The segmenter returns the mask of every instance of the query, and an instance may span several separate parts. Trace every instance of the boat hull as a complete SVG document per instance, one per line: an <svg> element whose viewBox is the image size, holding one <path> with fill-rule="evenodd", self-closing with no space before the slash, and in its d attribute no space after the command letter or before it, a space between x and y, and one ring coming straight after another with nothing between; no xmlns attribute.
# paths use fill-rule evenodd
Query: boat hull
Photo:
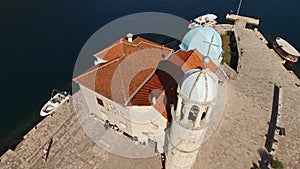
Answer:
<svg viewBox="0 0 300 169"><path fill-rule="evenodd" d="M213 14L205 14L207 15L203 15L198 17L193 20L191 20L188 26L189 29L191 29L198 26L214 26L218 23L216 22L217 16Z"/></svg>
<svg viewBox="0 0 300 169"><path fill-rule="evenodd" d="M71 96L68 94L58 93L48 101L42 108L40 112L40 116L46 116L52 114L59 106L65 102L70 99Z"/></svg>
<svg viewBox="0 0 300 169"><path fill-rule="evenodd" d="M298 57L295 57L290 55L283 50L282 50L281 46L280 46L275 42L274 41L273 46L274 50L276 51L279 56L280 56L290 64L293 64L298 61Z"/></svg>

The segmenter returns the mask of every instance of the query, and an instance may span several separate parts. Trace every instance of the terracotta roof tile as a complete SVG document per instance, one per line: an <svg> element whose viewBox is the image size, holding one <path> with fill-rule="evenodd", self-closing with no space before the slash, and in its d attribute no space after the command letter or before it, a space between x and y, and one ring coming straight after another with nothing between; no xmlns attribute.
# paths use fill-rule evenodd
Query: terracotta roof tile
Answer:
<svg viewBox="0 0 300 169"><path fill-rule="evenodd" d="M173 104L177 97L177 81L181 79L185 72L198 67L204 67L202 60L203 56L199 52L195 50L189 51L178 51L173 54L167 61L162 61L155 73L145 84L130 101L130 105L145 106L149 106L151 105L157 109L166 119L170 120L170 104ZM205 66L214 72L218 71L217 70L217 66L212 62ZM152 104L151 97L155 97L157 99L156 104Z"/></svg>
<svg viewBox="0 0 300 169"><path fill-rule="evenodd" d="M166 56L171 53L172 49L164 47L160 45L138 37L131 43L124 39L122 39L111 46L94 55L100 57L108 61L104 64L99 65L94 67L85 73L73 79L77 82L122 105L126 103L129 98L143 83L150 74L154 72L159 62L164 59L163 56Z"/></svg>
<svg viewBox="0 0 300 169"><path fill-rule="evenodd" d="M108 61L107 63L96 66L87 72L74 79L76 81L81 84L122 105L128 102L128 106L134 105L141 106L152 106L163 115L166 119L170 120L170 104L173 104L177 97L177 81L182 78L182 77L186 71L199 67L204 67L202 60L203 56L196 50L187 51L178 51L174 53L166 60L163 59L173 50L150 41L138 37L129 43L126 39L121 39L109 47L94 55ZM217 72L217 66L212 62L205 66L214 72ZM156 97L156 103L152 105L152 98ZM145 62L150 66L145 66Z"/></svg>
<svg viewBox="0 0 300 169"><path fill-rule="evenodd" d="M185 72L191 69L194 69L198 67L202 67L203 69L204 65L202 61L203 57L202 53L201 55L197 50L183 51L182 50L175 52L169 59L169 61L179 66L181 66L183 71ZM211 61L206 67L210 69L211 71L215 73L217 71L218 67Z"/></svg>
<svg viewBox="0 0 300 169"><path fill-rule="evenodd" d="M132 42L128 42L126 39L122 38L121 39L110 46L102 50L95 54L93 55L95 56L103 59L107 61L111 61L115 59L119 58L126 55L130 55L130 54L135 52L139 50L151 48L157 48L165 50L170 52L173 50L169 48L168 48L150 41L142 38L140 37L136 37Z"/></svg>
<svg viewBox="0 0 300 169"><path fill-rule="evenodd" d="M124 45L121 43L117 43L119 44L116 44L105 50L99 52L94 55L94 56L99 57L107 61L111 61L115 59L119 58L125 55L124 52Z"/></svg>
<svg viewBox="0 0 300 169"><path fill-rule="evenodd" d="M147 106L151 106L151 105L167 119L169 117L170 119L170 108L169 110L170 104L173 104L177 97L177 83L175 79L168 73L162 70L157 69L154 74L132 99L129 104L130 105ZM152 105L152 98L155 97L156 99L156 103ZM168 114L169 116L166 115Z"/></svg>

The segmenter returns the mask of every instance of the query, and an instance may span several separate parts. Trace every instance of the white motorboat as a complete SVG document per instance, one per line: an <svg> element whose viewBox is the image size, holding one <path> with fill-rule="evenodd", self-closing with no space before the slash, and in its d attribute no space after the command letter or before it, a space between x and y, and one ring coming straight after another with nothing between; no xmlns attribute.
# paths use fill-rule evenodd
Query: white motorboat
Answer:
<svg viewBox="0 0 300 169"><path fill-rule="evenodd" d="M69 92L65 91L59 92L57 90L53 90L51 95L51 99L43 106L40 112L41 117L42 116L46 116L54 112L61 104L70 99L71 96ZM56 91L57 92L53 97L53 93Z"/></svg>
<svg viewBox="0 0 300 169"><path fill-rule="evenodd" d="M278 36L273 44L274 50L284 59L289 63L292 64L298 61L298 57L300 57L300 53L290 44L285 40L279 37Z"/></svg>
<svg viewBox="0 0 300 169"><path fill-rule="evenodd" d="M197 26L213 26L217 24L217 20L216 22L217 16L213 14L205 14L207 15L203 15L198 17L193 20L191 20L188 26L189 29L191 29Z"/></svg>

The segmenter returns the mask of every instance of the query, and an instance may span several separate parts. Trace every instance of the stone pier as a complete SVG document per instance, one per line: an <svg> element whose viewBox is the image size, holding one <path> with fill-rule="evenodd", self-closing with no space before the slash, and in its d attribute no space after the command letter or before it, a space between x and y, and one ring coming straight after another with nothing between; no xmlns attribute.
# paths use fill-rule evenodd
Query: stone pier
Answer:
<svg viewBox="0 0 300 169"><path fill-rule="evenodd" d="M300 106L299 102L300 96L300 88L295 84L300 84L300 81L293 72L287 71L282 64L282 60L273 50L268 48L265 39L261 33L256 30L246 29L245 27L236 25L234 29L236 35L239 53L239 69L237 77L228 81L226 91L228 95L226 102L226 106L223 118L217 130L214 134L207 142L202 145L201 151L199 151L197 159L198 164L195 164L194 168L211 168L216 169L239 168L248 168L259 166L264 166L264 161L270 160L266 156L268 153L265 147L266 137L271 119L274 85L281 85L281 101L280 114L277 121L277 126L286 128L286 136L279 136L278 131L275 131L275 138L278 138L278 142L273 144L274 151L270 152L273 156L273 158L282 162L285 168L299 168L300 162L300 112L299 114Z"/></svg>

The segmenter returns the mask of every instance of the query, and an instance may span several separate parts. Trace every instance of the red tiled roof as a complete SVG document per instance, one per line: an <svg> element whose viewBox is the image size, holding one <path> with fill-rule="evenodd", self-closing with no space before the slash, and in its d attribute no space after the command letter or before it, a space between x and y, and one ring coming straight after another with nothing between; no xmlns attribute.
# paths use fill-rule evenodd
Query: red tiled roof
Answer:
<svg viewBox="0 0 300 169"><path fill-rule="evenodd" d="M151 48L156 48L166 50L171 52L173 50L171 49L158 44L142 38L140 37L136 37L132 42L128 42L126 39L122 38L121 39L110 46L102 50L95 54L93 55L95 56L103 59L107 61L111 61L115 59L119 58L123 56L129 55L139 50Z"/></svg>
<svg viewBox="0 0 300 169"><path fill-rule="evenodd" d="M124 47L123 43L119 43L121 42L117 43L116 43L109 47L93 55L95 56L103 59L107 61L108 61L108 62L121 57L125 55L124 51Z"/></svg>
<svg viewBox="0 0 300 169"><path fill-rule="evenodd" d="M164 90L164 87L160 80L157 72L159 72L160 71L156 71L155 73L147 82L138 92L130 102L129 104L133 105L146 106L151 105L151 100L150 95L153 97L158 98L163 90Z"/></svg>
<svg viewBox="0 0 300 169"><path fill-rule="evenodd" d="M104 64L97 65L87 72L82 74L74 79L77 82L120 104L125 104L128 99L140 86L146 79L155 69L159 62L164 59L162 56L166 56L171 53L172 49L164 47L158 44L149 41L139 37L135 39L131 43L124 39L122 39L111 46L94 55L102 58L108 62ZM148 65L148 67L143 67L143 65Z"/></svg>
<svg viewBox="0 0 300 169"><path fill-rule="evenodd" d="M199 67L204 67L202 60L203 56L196 50L190 51L178 51L175 53L156 70L155 73L136 94L130 101L130 105L147 106L152 105L151 100L153 96L157 99L156 104L152 104L166 119L171 118L168 116L170 113L170 104L173 104L176 99L177 95L177 84L176 80L180 80L184 73L192 69ZM217 66L212 62L205 66L214 72L218 71L217 70Z"/></svg>
<svg viewBox="0 0 300 169"><path fill-rule="evenodd" d="M130 43L126 39L122 39L109 47L95 54L96 57L99 57L109 62L96 66L87 72L75 78L74 80L83 85L116 102L123 105L127 103L127 106L135 105L140 106L152 106L163 115L166 119L170 120L170 104L173 104L176 99L177 101L177 81L189 70L205 66L214 72L217 72L217 67L212 61L208 65L204 65L202 61L203 56L196 50L187 51L178 51L173 54L166 60L161 56L167 56L172 50L150 41L138 37ZM156 97L156 104L152 104L152 98ZM147 67L143 67L146 62L153 66ZM147 61L146 61L142 58L147 58ZM143 50L145 49L152 49L150 50Z"/></svg>
<svg viewBox="0 0 300 169"><path fill-rule="evenodd" d="M153 104L153 107L157 109L166 119L168 118L167 114L171 112L166 111L166 107L168 107L176 100L177 92L176 94L177 88L177 83L175 79L168 73L162 70L157 69L154 74L147 82L138 92L131 100L128 105L148 106L152 105L152 98L155 97L156 99L156 104Z"/></svg>
<svg viewBox="0 0 300 169"><path fill-rule="evenodd" d="M203 68L205 66L213 72L215 73L216 72L218 68L215 64L215 63L211 61L208 65L204 65L202 61L203 57L203 55L199 52L196 50L184 51L180 50L175 53L169 59L169 61L173 63L182 68L183 72L185 72L189 70L194 69L198 67L202 67Z"/></svg>

